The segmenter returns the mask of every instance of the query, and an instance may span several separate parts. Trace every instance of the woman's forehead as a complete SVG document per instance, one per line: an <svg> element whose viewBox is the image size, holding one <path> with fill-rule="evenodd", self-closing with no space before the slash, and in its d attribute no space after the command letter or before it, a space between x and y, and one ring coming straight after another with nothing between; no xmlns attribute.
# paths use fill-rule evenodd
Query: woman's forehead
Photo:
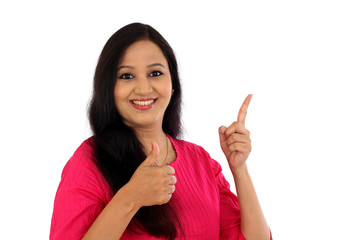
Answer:
<svg viewBox="0 0 360 240"><path fill-rule="evenodd" d="M153 42L149 40L140 40L130 45L126 50L120 62L118 67L123 65L135 67L140 67L144 66L146 67L152 64L161 64L167 67L167 60L159 46Z"/></svg>

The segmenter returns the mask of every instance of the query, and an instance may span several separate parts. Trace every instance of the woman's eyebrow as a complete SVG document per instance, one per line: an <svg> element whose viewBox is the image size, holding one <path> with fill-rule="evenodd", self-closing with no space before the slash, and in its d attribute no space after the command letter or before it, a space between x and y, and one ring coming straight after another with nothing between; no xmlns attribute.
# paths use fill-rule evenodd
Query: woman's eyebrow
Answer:
<svg viewBox="0 0 360 240"><path fill-rule="evenodd" d="M165 69L166 69L164 65L160 63L154 63L147 66L149 68L156 66L159 66ZM127 65L122 65L118 67L117 70L119 71L121 69L125 68L134 69L135 67Z"/></svg>
<svg viewBox="0 0 360 240"><path fill-rule="evenodd" d="M134 69L134 67L133 66L123 65L121 67L120 65L117 69L118 71L123 68L127 68Z"/></svg>
<svg viewBox="0 0 360 240"><path fill-rule="evenodd" d="M163 64L159 63L155 63L148 65L148 69L149 68L156 66L159 66L165 69L165 66Z"/></svg>

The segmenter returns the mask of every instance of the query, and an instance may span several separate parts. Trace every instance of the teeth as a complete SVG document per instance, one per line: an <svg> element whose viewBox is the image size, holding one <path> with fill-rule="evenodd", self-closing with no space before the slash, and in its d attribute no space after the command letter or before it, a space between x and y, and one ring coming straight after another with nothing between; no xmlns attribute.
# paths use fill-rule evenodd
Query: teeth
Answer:
<svg viewBox="0 0 360 240"><path fill-rule="evenodd" d="M144 105L142 106L147 105L148 105L154 102L156 100L150 100L146 101L132 101L134 104L139 105Z"/></svg>

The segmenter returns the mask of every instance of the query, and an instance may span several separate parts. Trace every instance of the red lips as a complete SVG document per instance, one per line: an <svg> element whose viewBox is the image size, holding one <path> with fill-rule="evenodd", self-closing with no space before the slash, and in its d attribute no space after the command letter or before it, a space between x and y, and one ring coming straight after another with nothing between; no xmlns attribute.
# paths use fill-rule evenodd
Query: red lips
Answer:
<svg viewBox="0 0 360 240"><path fill-rule="evenodd" d="M133 99L129 101L133 107L139 110L147 110L152 108L155 104L157 100L157 98L146 98L142 99Z"/></svg>

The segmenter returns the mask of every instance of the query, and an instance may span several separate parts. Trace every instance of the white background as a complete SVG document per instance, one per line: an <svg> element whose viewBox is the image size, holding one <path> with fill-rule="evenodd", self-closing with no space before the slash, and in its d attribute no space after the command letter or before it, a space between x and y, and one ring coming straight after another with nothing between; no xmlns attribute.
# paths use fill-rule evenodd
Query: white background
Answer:
<svg viewBox="0 0 360 240"><path fill-rule="evenodd" d="M266 217L276 240L318 239L359 239L360 212L359 175L360 147L360 86L360 9L358 1L343 0L259 1L152 1L23 1L0 2L0 160L0 214L1 222L0 239L48 239L54 198L63 166L83 140L91 135L86 115L87 106L91 93L93 73L101 50L106 41L117 29L131 22L141 22L150 24L163 34L175 50L179 63L184 95L183 120L186 131L183 138L201 145L223 166L226 177L233 185L230 173L219 146L217 129L221 125L228 125L235 121L239 107L248 93L254 94L248 113L247 127L251 132L253 150L248 160L249 168Z"/></svg>

